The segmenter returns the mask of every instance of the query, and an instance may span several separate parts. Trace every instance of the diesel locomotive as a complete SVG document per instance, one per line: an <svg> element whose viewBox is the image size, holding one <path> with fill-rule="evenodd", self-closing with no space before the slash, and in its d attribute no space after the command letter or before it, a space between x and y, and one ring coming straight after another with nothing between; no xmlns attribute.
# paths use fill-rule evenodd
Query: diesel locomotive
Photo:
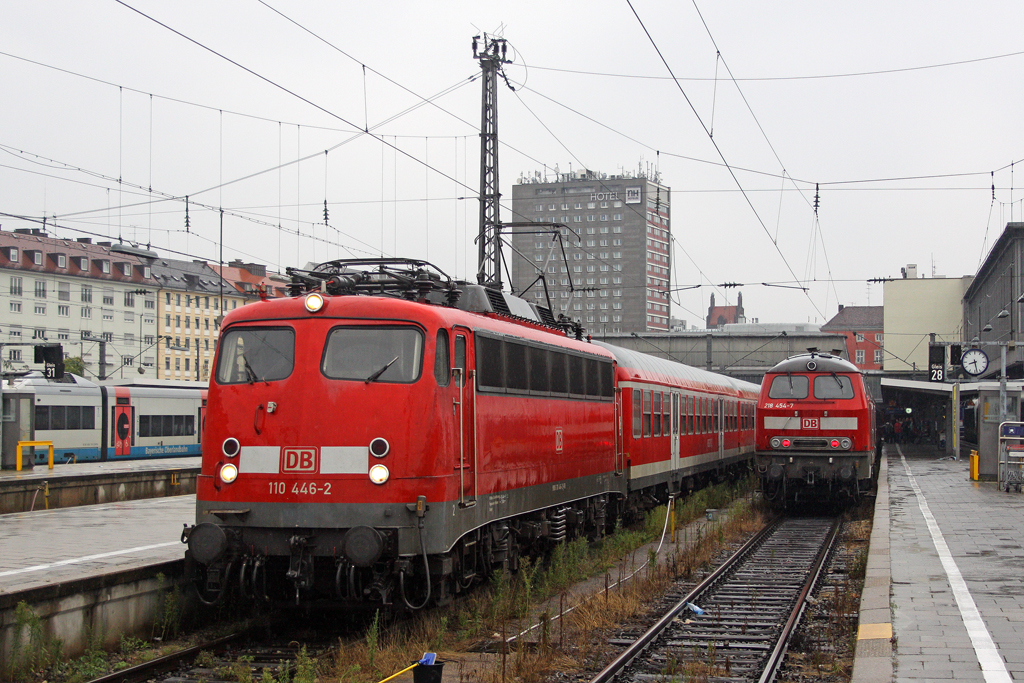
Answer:
<svg viewBox="0 0 1024 683"><path fill-rule="evenodd" d="M875 403L869 393L861 371L849 361L835 355L811 351L784 360L769 370L762 383L757 408L755 463L765 497L777 507L808 500L854 500L869 489L875 473L878 450Z"/></svg>

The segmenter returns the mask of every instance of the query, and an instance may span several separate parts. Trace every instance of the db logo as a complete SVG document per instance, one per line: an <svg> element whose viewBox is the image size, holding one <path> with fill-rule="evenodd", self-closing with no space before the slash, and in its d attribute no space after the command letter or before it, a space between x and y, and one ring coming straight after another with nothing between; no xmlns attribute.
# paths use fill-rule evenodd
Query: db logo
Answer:
<svg viewBox="0 0 1024 683"><path fill-rule="evenodd" d="M802 418L801 425L801 429L820 429L820 423L819 418Z"/></svg>
<svg viewBox="0 0 1024 683"><path fill-rule="evenodd" d="M562 453L563 451L564 438L563 437L563 431L561 428L557 428L555 432L555 447L556 453Z"/></svg>
<svg viewBox="0 0 1024 683"><path fill-rule="evenodd" d="M318 451L316 447L309 447L307 448L284 448L282 451L280 472L288 472L317 473L319 464Z"/></svg>

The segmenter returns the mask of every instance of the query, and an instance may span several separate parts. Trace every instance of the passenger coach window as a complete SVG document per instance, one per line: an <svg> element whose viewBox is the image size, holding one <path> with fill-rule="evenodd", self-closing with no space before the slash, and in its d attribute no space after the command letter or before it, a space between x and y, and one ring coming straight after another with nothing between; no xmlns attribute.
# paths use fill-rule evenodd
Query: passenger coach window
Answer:
<svg viewBox="0 0 1024 683"><path fill-rule="evenodd" d="M633 438L640 438L641 436L642 413L641 402L641 392L636 389L632 390L633 434Z"/></svg>
<svg viewBox="0 0 1024 683"><path fill-rule="evenodd" d="M807 376L799 375L780 375L773 378L769 391L769 398L776 399L806 399L808 395L809 382Z"/></svg>
<svg viewBox="0 0 1024 683"><path fill-rule="evenodd" d="M652 435L656 437L661 435L662 415L661 416L662 410L661 406L662 402L662 396L661 392L653 392L653 426Z"/></svg>
<svg viewBox="0 0 1024 683"><path fill-rule="evenodd" d="M221 350L218 362L217 381L222 384L251 383L284 379L291 374L294 364L294 331L290 329L245 327L231 329L224 336L218 345Z"/></svg>
<svg viewBox="0 0 1024 683"><path fill-rule="evenodd" d="M651 419L651 398L652 392L644 391L643 394L643 436L648 438L651 434L651 428L652 424Z"/></svg>
<svg viewBox="0 0 1024 683"><path fill-rule="evenodd" d="M852 381L849 377L832 374L828 375L819 375L815 377L814 384L814 396L818 399L850 399L854 397L854 392Z"/></svg>
<svg viewBox="0 0 1024 683"><path fill-rule="evenodd" d="M381 327L355 326L334 328L328 336L322 362L322 373L329 378L349 380L392 383L411 383L418 380L421 372L424 342L422 333L417 328L392 326Z"/></svg>

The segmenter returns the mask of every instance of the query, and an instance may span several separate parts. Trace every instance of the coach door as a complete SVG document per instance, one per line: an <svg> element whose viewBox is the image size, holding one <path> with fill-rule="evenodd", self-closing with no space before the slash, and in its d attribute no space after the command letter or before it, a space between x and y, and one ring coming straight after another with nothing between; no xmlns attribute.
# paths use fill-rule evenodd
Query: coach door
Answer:
<svg viewBox="0 0 1024 683"><path fill-rule="evenodd" d="M676 472L680 466L680 404L681 396L676 393L671 393L671 409L672 413L671 418L671 469Z"/></svg>
<svg viewBox="0 0 1024 683"><path fill-rule="evenodd" d="M126 398L118 398L117 403L113 409L112 418L113 423L112 436L115 456L126 456L131 455L133 436L133 417L131 405L121 405L122 401L128 402Z"/></svg>
<svg viewBox="0 0 1024 683"><path fill-rule="evenodd" d="M725 451L725 437L724 400L720 398L714 400L715 404L716 418L716 427L718 446L718 457L720 462L724 459Z"/></svg>
<svg viewBox="0 0 1024 683"><path fill-rule="evenodd" d="M459 440L459 450L455 467L458 474L460 491L459 502L460 507L471 507L476 504L477 490L477 457L475 421L476 405L472 365L472 344L468 343L469 331L456 328L452 369L455 396L453 400L458 418Z"/></svg>

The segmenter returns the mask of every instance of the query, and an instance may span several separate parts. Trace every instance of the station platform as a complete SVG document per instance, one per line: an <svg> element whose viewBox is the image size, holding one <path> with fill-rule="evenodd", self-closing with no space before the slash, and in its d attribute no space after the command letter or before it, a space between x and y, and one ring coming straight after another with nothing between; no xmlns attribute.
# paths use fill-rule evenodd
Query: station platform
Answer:
<svg viewBox="0 0 1024 683"><path fill-rule="evenodd" d="M33 510L58 508L190 494L195 494L195 482L201 468L201 456L142 460L126 460L69 464L55 464L52 470L45 465L36 465L33 469L13 470L0 470L0 515Z"/></svg>
<svg viewBox="0 0 1024 683"><path fill-rule="evenodd" d="M971 482L967 460L949 460L934 447L888 444L884 448L861 610L853 682L884 681L912 682L958 680L1001 681L1024 680L1024 547L1020 533L1024 526L1024 496L1000 491L995 482Z"/></svg>
<svg viewBox="0 0 1024 683"><path fill-rule="evenodd" d="M181 560L186 547L179 542L183 525L194 523L195 495L178 496L35 512L0 515L0 596L55 584L62 584L128 569Z"/></svg>

